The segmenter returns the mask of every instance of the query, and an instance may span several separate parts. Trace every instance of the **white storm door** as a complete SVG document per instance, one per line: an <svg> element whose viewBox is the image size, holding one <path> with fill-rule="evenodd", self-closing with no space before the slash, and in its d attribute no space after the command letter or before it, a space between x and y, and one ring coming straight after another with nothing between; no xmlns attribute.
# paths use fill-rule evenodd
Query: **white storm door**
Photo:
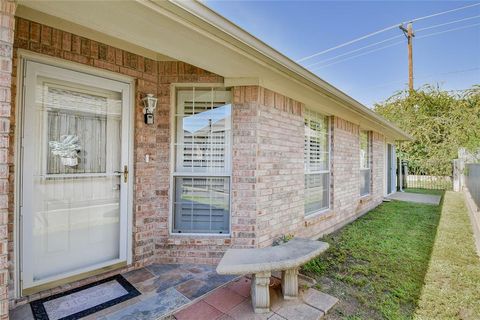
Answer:
<svg viewBox="0 0 480 320"><path fill-rule="evenodd" d="M397 190L397 161L395 145L392 145L391 151L391 155L392 163L390 171L391 179L391 190L392 192L396 192Z"/></svg>
<svg viewBox="0 0 480 320"><path fill-rule="evenodd" d="M130 84L84 73L31 61L24 61L24 100L22 113L23 129L21 168L22 175L20 200L22 252L21 257L23 289L30 288L123 262L127 262L128 234L128 174L123 174L129 163L129 124Z"/></svg>

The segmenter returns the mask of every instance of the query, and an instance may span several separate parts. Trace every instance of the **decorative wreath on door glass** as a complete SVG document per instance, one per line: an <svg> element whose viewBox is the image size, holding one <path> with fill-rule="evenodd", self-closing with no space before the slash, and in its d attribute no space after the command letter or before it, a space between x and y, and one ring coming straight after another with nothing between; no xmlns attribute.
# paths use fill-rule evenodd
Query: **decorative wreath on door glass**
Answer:
<svg viewBox="0 0 480 320"><path fill-rule="evenodd" d="M78 153L81 149L79 144L79 140L78 136L74 135L63 135L60 137L60 141L50 141L49 144L52 154L61 158L61 162L64 166L73 167L78 165Z"/></svg>

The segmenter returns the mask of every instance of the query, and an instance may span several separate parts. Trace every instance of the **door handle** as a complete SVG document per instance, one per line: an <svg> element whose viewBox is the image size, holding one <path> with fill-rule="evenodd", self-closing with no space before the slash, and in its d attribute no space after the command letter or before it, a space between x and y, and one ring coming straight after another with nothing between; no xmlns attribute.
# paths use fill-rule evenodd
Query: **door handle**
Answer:
<svg viewBox="0 0 480 320"><path fill-rule="evenodd" d="M128 173L129 175L128 167L126 164L123 171L114 171L114 173L123 174L124 178L124 182L127 183L128 179Z"/></svg>

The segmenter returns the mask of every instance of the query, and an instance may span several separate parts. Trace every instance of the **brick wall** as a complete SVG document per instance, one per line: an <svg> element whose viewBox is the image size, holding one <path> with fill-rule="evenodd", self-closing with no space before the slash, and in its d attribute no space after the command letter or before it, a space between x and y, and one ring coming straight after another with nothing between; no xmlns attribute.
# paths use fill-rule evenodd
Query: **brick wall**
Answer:
<svg viewBox="0 0 480 320"><path fill-rule="evenodd" d="M254 86L247 87L238 87L234 88L233 97L233 112L232 123L233 135L232 158L232 239L235 245L241 247L253 247L257 245L257 208L256 187L257 181L256 177L258 144L257 142L259 109L258 108L258 101L261 88Z"/></svg>
<svg viewBox="0 0 480 320"><path fill-rule="evenodd" d="M170 184L170 91L171 83L223 83L223 78L217 75L185 63L177 61L156 61L101 43L21 18L17 18L14 45L13 75L12 84L16 83L18 56L18 49L22 49L133 77L135 81L135 98L134 167L135 171L133 221L133 265L127 269L137 268L154 262L166 260L165 250L169 250L175 241L168 237L169 200ZM10 278L13 279L15 258L13 248L14 215L13 194L15 139L15 106L4 115L11 118L12 125L4 127L7 133L10 132L11 142L9 152L10 182L9 194L10 200L8 208L9 215L8 224ZM155 125L144 125L141 99L148 93L153 93L159 98L155 113ZM41 293L42 296L55 293L112 275L124 269L83 280L64 287L57 288ZM209 240L187 244L198 246L205 252L216 245ZM15 101L16 90L12 90L11 95L9 91L1 91L5 99ZM21 300L15 301L11 300L11 305L38 298L40 294L36 294ZM213 259L205 260L196 259L187 261L213 263ZM150 163L144 163L145 154L150 154ZM14 295L12 279L10 283L10 297ZM229 245L230 239L221 242Z"/></svg>
<svg viewBox="0 0 480 320"><path fill-rule="evenodd" d="M265 97L259 107L259 129L257 135L258 142L257 165L257 211L258 245L262 247L270 245L274 239L284 234L295 233L303 220L304 208L304 128L303 107L298 103L279 95L265 90Z"/></svg>
<svg viewBox="0 0 480 320"><path fill-rule="evenodd" d="M304 117L304 105L261 87L250 86L234 88L234 135L233 158L234 168L232 190L232 220L240 223L233 227L233 235L232 242L252 246L267 246L280 236L288 234L304 237L317 238L326 233L332 232L378 205L383 199L384 150L384 137L374 131L371 136L372 142L372 195L360 198L360 183L359 126L338 117L330 117L330 123L332 152L331 157L331 209L318 215L304 217Z"/></svg>
<svg viewBox="0 0 480 320"><path fill-rule="evenodd" d="M335 117L333 123L333 141L332 166L334 186L333 192L334 194L333 208L337 211L335 215L334 221L339 222L343 220L346 215L356 214L360 190L360 147L359 136L360 130L359 126L337 117Z"/></svg>
<svg viewBox="0 0 480 320"><path fill-rule="evenodd" d="M303 131L303 107L300 103L261 87L251 86L234 88L234 138L233 155L232 214L237 224L233 229L233 242L239 245L260 247L269 245L279 235L286 233L293 232L300 221L299 211L303 213L303 148L304 142Z"/></svg>
<svg viewBox="0 0 480 320"><path fill-rule="evenodd" d="M2 0L0 3L0 319L8 319L8 225L9 187L11 185L9 179L8 156L10 121L12 79L11 75L12 69L13 42L14 36L14 16L16 5L13 1L8 1Z"/></svg>

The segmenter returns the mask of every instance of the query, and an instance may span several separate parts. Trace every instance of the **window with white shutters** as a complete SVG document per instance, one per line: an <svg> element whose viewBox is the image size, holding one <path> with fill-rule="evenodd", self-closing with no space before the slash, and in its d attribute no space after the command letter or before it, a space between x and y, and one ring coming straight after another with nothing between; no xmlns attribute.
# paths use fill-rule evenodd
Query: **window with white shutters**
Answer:
<svg viewBox="0 0 480 320"><path fill-rule="evenodd" d="M173 231L179 233L229 233L230 197L231 150L231 92L222 88L190 88L177 90L176 125L176 134L175 143L176 155L174 179L175 187Z"/></svg>
<svg viewBox="0 0 480 320"><path fill-rule="evenodd" d="M371 144L370 133L367 131L361 131L360 134L360 195L363 196L370 194L371 176L370 160Z"/></svg>
<svg viewBox="0 0 480 320"><path fill-rule="evenodd" d="M330 152L329 129L329 121L328 117L306 108L305 113L305 145L304 152L305 174L305 190L304 194L305 208L305 215L310 215L328 209L330 202Z"/></svg>

